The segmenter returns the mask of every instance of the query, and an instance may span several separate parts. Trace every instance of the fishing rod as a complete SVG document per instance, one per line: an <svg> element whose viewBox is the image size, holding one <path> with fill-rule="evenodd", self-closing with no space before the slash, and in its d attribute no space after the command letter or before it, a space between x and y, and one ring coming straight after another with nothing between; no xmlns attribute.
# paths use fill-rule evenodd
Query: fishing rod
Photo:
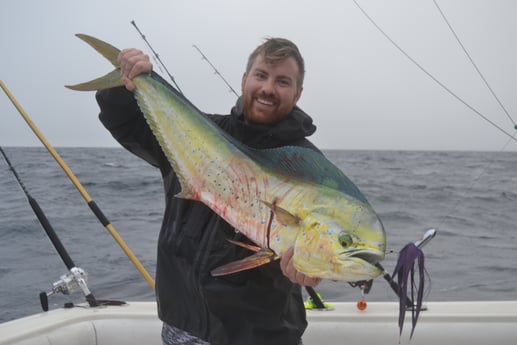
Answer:
<svg viewBox="0 0 517 345"><path fill-rule="evenodd" d="M155 282L121 237L113 226L94 201L69 167L56 151L44 137L25 111L8 89L4 83L0 79L0 86L18 111L29 126L48 151L54 158L83 197L92 211L114 239L147 282L154 291L155 286Z"/></svg>
<svg viewBox="0 0 517 345"><path fill-rule="evenodd" d="M52 284L52 290L49 292L41 292L39 295L41 306L44 312L49 310L48 301L49 296L59 293L66 295L71 295L77 288L81 289L90 307L94 307L102 305L122 305L126 302L111 300L100 300L95 298L87 285L87 272L81 268L76 266L39 204L31 195L21 179L7 155L0 145L0 152L20 187L26 196L29 203L32 209L43 228L45 232L67 268L69 273L62 275L59 280Z"/></svg>
<svg viewBox="0 0 517 345"><path fill-rule="evenodd" d="M52 291L47 293L44 292L40 293L40 300L43 311L48 311L48 297L53 294L60 292L67 295L71 294L77 287L80 287L89 305L93 307L99 304L87 286L87 273L81 268L77 267L66 250L48 219L36 200L31 196L11 162L2 147L0 145L0 152L19 185L26 196L31 207L51 242L63 261L70 273L61 277L61 279L53 284Z"/></svg>
<svg viewBox="0 0 517 345"><path fill-rule="evenodd" d="M175 79L168 70L161 60L159 56L147 40L145 35L141 32L136 23L133 19L131 23L135 28L138 32L147 45L151 50L154 56L154 57L164 69L168 75L171 80L174 84L179 92L183 95L184 95L178 84L176 83Z"/></svg>
<svg viewBox="0 0 517 345"><path fill-rule="evenodd" d="M200 54L202 58L202 60L204 60L211 66L214 71L214 73L220 77L229 89L236 97L240 97L239 96L233 88L222 75L215 66L214 66L197 45L192 45Z"/></svg>

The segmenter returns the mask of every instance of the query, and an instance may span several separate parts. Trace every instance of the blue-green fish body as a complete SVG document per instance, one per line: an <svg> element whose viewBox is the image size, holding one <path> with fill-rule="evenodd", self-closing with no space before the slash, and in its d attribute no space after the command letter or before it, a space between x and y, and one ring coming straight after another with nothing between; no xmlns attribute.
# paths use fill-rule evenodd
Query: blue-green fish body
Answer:
<svg viewBox="0 0 517 345"><path fill-rule="evenodd" d="M222 267L214 271L215 276L255 267L279 257L290 247L294 247L293 259L295 267L309 276L352 282L372 279L382 272L375 264L384 258L386 237L380 219L360 191L346 176L321 154L309 149L297 147L286 147L262 150L251 149L236 141L207 118L173 88L162 80L149 75L140 75L133 80L136 86L135 96L148 123L180 181L182 190L177 197L201 201L254 242L257 246L247 246L257 253L248 258ZM78 90L93 90L123 85L116 60L119 50L104 42L86 35L78 35L112 62L117 68L114 72L91 82L69 87Z"/></svg>

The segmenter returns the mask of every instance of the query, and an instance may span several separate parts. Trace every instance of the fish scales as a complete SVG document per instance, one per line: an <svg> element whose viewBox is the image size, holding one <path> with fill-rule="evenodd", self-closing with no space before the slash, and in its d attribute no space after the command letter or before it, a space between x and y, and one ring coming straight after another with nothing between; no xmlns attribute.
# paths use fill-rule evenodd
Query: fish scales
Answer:
<svg viewBox="0 0 517 345"><path fill-rule="evenodd" d="M256 254L241 262L230 263L213 274L227 274L264 264L280 256L290 247L294 247L293 261L296 268L310 276L352 282L372 279L382 272L375 264L384 258L386 241L384 229L379 218L364 196L346 176L322 155L306 148L288 147L264 150L253 150L236 141L220 129L170 85L155 75L140 75L133 80L136 86L135 96L148 123L180 181L182 190L176 197L198 200L204 203L254 242L258 247L250 247ZM76 90L94 90L122 85L117 69L104 77L70 87ZM117 49L91 36L78 35L112 62L118 68L116 60Z"/></svg>
<svg viewBox="0 0 517 345"><path fill-rule="evenodd" d="M181 182L182 190L178 197L201 201L214 210L233 226L259 245L267 244L266 229L269 210L260 200L270 198L268 191L269 179L261 170L259 166L248 158L225 138L221 138L220 130L181 99L167 97L168 90L152 78L138 77L133 81L137 87L136 98L163 150Z"/></svg>

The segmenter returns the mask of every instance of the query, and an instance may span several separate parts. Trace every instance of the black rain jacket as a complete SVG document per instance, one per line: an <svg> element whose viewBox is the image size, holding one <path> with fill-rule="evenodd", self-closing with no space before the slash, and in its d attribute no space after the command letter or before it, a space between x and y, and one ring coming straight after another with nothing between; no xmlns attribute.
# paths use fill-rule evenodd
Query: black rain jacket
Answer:
<svg viewBox="0 0 517 345"><path fill-rule="evenodd" d="M254 269L220 277L211 276L210 271L222 265L248 256L252 253L227 241L228 238L240 241L248 240L201 202L175 198L181 187L176 176L145 120L132 94L124 87L97 91L96 98L101 110L99 117L103 124L123 147L161 170L165 193L165 213L158 241L156 276L156 294L160 320L216 345L298 345L307 324L300 286L292 283L282 274L278 261ZM304 146L317 150L305 137L311 135L316 129L310 117L297 107L283 120L274 126L244 124L241 104L239 99L229 115L206 115L225 131L239 141L253 148L268 148L290 145Z"/></svg>

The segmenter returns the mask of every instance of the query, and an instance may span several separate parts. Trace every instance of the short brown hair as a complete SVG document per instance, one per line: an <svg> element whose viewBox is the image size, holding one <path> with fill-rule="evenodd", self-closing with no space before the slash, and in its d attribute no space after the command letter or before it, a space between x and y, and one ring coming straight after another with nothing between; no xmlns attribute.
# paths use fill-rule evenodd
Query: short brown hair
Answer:
<svg viewBox="0 0 517 345"><path fill-rule="evenodd" d="M302 87L305 73L304 60L296 45L290 40L282 38L266 38L264 42L255 49L249 56L246 71L248 74L256 58L260 55L264 57L265 62L269 64L275 64L284 60L292 56L298 65L299 72L297 80L297 87Z"/></svg>

